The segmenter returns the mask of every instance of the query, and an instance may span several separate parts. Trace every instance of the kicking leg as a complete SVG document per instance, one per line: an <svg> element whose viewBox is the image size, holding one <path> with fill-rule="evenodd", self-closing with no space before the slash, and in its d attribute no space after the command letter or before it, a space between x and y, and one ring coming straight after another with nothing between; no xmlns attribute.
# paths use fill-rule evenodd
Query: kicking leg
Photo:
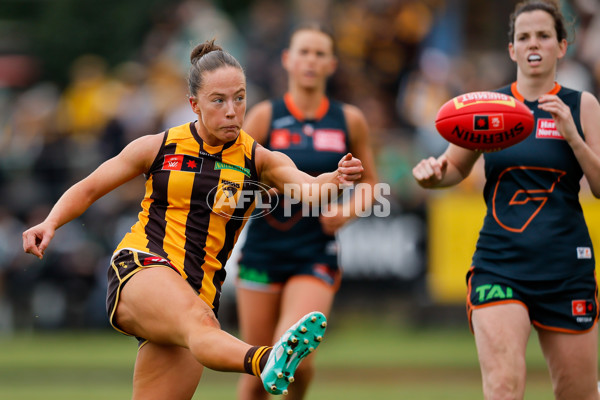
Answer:
<svg viewBox="0 0 600 400"><path fill-rule="evenodd" d="M116 312L116 320L119 326L129 333L147 339L151 342L158 344L175 345L187 348L201 364L214 370L244 372L244 356L251 346L243 342L222 330L210 307L196 295L187 282L173 270L163 267L151 267L136 273L123 288Z"/></svg>
<svg viewBox="0 0 600 400"><path fill-rule="evenodd" d="M288 329L274 345L264 368L260 374L265 389L270 393L288 395L287 386L294 381L295 372L301 360L303 359L315 350L322 340L327 324L325 316L319 312L310 312L301 318L298 322Z"/></svg>
<svg viewBox="0 0 600 400"><path fill-rule="evenodd" d="M300 361L313 349L318 345L326 326L325 317L319 313L308 315L287 331L283 338L276 343L272 352L264 348L257 349L221 330L218 322L209 306L191 289L186 281L172 269L161 267L151 267L136 273L123 288L116 311L116 322L125 331L136 336L146 338L152 343L164 345L174 345L187 348L198 362L204 366L218 371L249 372L261 376L265 389L274 394L285 394ZM143 377L143 373L147 369L141 369L138 379L138 391L151 390L151 382ZM308 344L293 342L296 337L309 338ZM260 367L266 363L265 367L261 374ZM247 354L254 354L247 360ZM171 385L177 385L176 381Z"/></svg>

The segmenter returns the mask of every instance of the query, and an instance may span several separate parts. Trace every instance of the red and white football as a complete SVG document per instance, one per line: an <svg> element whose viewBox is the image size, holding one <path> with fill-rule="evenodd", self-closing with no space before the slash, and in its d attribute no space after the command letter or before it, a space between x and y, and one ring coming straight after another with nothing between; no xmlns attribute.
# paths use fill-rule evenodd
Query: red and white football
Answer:
<svg viewBox="0 0 600 400"><path fill-rule="evenodd" d="M462 94L448 101L440 108L436 117L435 125L440 135L448 141L461 147L480 152L491 152L501 150L522 141L533 131L534 119L532 112L524 103L511 96L502 93L481 91Z"/></svg>

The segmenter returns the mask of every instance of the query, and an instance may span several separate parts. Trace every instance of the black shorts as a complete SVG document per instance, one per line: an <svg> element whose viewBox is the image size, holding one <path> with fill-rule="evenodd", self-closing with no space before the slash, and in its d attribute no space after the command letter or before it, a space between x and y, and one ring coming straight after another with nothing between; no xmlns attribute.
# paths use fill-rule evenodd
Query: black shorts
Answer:
<svg viewBox="0 0 600 400"><path fill-rule="evenodd" d="M538 328L568 333L583 333L592 329L598 320L598 289L595 274L580 275L557 280L520 280L507 278L487 271L471 268L467 275L468 292L467 297L467 311L470 324L473 309L499 304L515 303L523 305L528 311L532 324Z"/></svg>
<svg viewBox="0 0 600 400"><path fill-rule="evenodd" d="M335 291L339 288L342 272L338 266L333 267L324 263L311 262L299 263L265 263L258 265L241 262L239 266L237 283L238 287L242 287L254 290L274 292L280 291L285 283L293 277L311 277L318 280Z"/></svg>
<svg viewBox="0 0 600 400"><path fill-rule="evenodd" d="M108 269L108 287L106 300L106 304L109 320L114 329L126 335L133 336L119 327L115 320L115 313L118 303L121 290L131 277L144 268L151 267L168 267L179 273L177 269L167 260L163 257L130 249L124 249L114 255L111 261L111 264ZM141 344L146 340L142 338L138 338Z"/></svg>

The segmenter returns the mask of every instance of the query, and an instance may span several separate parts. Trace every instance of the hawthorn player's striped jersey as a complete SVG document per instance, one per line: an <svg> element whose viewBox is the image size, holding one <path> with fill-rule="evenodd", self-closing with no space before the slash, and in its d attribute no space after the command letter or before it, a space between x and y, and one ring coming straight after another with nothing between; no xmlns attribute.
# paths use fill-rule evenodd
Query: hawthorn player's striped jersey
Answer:
<svg viewBox="0 0 600 400"><path fill-rule="evenodd" d="M497 90L523 101L531 110L535 119L533 132L522 142L500 151L484 154L486 180L484 195L487 206L487 212L477 245L473 261L475 267L516 279L562 279L568 276L593 272L595 265L592 244L579 200L580 182L583 172L570 146L557 130L551 114L538 108L538 101L526 101L516 88L516 83ZM555 94L570 108L578 133L583 136L580 120L581 92L556 85L550 94Z"/></svg>
<svg viewBox="0 0 600 400"><path fill-rule="evenodd" d="M138 221L125 236L114 252L129 248L157 255L168 259L180 273L209 305L217 308L222 283L226 274L224 267L242 228L254 209L253 182L258 181L255 160L256 142L242 130L236 140L216 147L205 144L196 131L194 122L166 130L164 141L147 175L145 195Z"/></svg>

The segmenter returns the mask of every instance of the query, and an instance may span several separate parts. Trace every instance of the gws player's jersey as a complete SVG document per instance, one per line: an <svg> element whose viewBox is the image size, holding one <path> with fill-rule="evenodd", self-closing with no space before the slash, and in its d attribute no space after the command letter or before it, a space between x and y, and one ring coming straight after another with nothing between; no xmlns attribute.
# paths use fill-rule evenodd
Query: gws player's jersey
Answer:
<svg viewBox="0 0 600 400"><path fill-rule="evenodd" d="M579 200L580 182L583 172L570 146L558 132L550 114L538 108L538 101L528 102L516 91L516 83L497 90L523 101L532 111L535 117L534 132L523 141L509 148L484 155L486 182L484 190L487 212L477 245L473 261L475 267L518 279L561 279L567 276L590 273L594 270L595 264L592 245ZM557 83L550 94L556 94L570 109L579 134L583 136L580 120L580 108L581 92L562 87Z"/></svg>
<svg viewBox="0 0 600 400"><path fill-rule="evenodd" d="M224 194L237 200L242 196L253 199L253 195L242 191L252 192L252 183L258 180L255 164L256 141L242 130L236 140L216 147L205 144L196 131L194 122L167 130L164 141L147 175L145 195L138 221L125 236L115 251L116 255L121 249L132 249L157 255L168 260L209 305L217 307L222 283L226 274L224 267L241 230L254 208L254 202L223 201Z"/></svg>
<svg viewBox="0 0 600 400"><path fill-rule="evenodd" d="M290 157L299 169L312 175L336 170L341 157L348 152L349 146L348 130L341 103L323 97L315 119L306 119L295 105L288 92L283 98L272 100L272 117L265 147L272 150L284 153ZM272 213L263 218L253 219L250 224L245 245L242 251L242 263L285 263L292 253L295 261L322 262L332 266L337 265L337 255L334 237L323 232L317 216L302 216L302 205L298 204L290 206L285 204L285 200L280 196L279 203Z"/></svg>

